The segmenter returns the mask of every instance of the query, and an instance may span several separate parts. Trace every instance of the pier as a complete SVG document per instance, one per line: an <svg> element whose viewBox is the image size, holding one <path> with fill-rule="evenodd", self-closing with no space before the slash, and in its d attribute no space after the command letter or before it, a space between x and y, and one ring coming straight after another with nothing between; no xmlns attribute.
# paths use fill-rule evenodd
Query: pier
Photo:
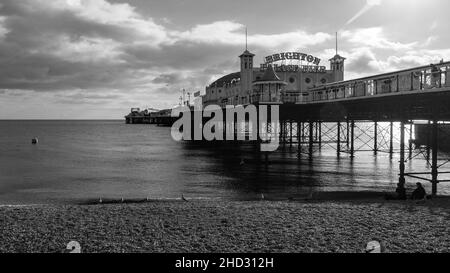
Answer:
<svg viewBox="0 0 450 273"><path fill-rule="evenodd" d="M358 152L386 153L390 155L399 154L399 188L404 188L408 178L412 178L432 183L432 196L437 196L438 184L450 181L438 177L450 173L443 168L450 162L449 158L441 158L439 152L440 142L446 139L442 134L448 134L442 130L444 123L450 122L450 61L441 63L357 79L330 83L311 88L293 96L282 89L284 84L275 74L274 69L270 66L262 79L254 82L254 92L242 106L255 105L279 106L279 128L272 128L279 136L280 144L283 148L287 146L296 148L300 158L314 159L314 155L324 147L330 147L336 150L336 156L348 156L356 161ZM171 109L145 115L132 113L126 117L127 124L146 123L171 126L177 118L172 118ZM424 156L430 171L425 172L406 171L405 162ZM422 143L415 142L417 135L417 128L421 128ZM203 118L203 125L210 119ZM393 124L399 124L399 128L395 129ZM247 139L250 132L244 132ZM399 143L399 147L395 147L395 143ZM224 104L222 108L225 114Z"/></svg>
<svg viewBox="0 0 450 273"><path fill-rule="evenodd" d="M446 179L439 179L440 174L449 174L450 172L443 170L449 159L439 157L439 140L446 139L439 135L445 133L440 125L450 120L450 62L421 67L358 79L328 84L312 89L298 97L295 102L283 102L283 96L280 97L280 140L283 145L297 145L299 154L308 156L312 160L316 151L325 145L335 148L337 156L344 154L356 159L358 152L387 153L391 155L398 152L400 156L399 169L399 187L404 187L407 178L414 178L432 183L432 195L436 197L438 184L450 181ZM405 165L406 160L412 160L419 156L424 156L430 168L430 172L410 172L406 170ZM417 145L414 141L414 129L419 126L426 131L426 144ZM394 149L394 123L400 123L399 149ZM355 146L355 140L362 140L362 145Z"/></svg>
<svg viewBox="0 0 450 273"><path fill-rule="evenodd" d="M412 178L432 183L432 196L437 196L438 183L450 182L446 179L440 179L439 175L450 174L445 168L450 159L439 157L439 141L446 139L443 135L442 124L450 121L450 79L448 73L450 69L450 62L442 63L358 79L327 84L307 90L294 98L283 93L281 85L277 79L259 81L265 86L249 97L249 103L242 105L279 105L280 128L271 128L278 133L281 147L296 148L300 158L314 160L314 155L324 147L330 147L336 150L336 157L347 156L357 161L358 152L372 152L376 155L383 153L389 154L392 158L394 154L399 154L399 188L404 188L408 178ZM430 172L417 172L406 170L405 163L422 156L426 159ZM425 131L426 142L420 144L415 142L417 127ZM267 90L276 94L276 96L265 94ZM244 133L248 137L248 130ZM203 119L203 124L208 120Z"/></svg>
<svg viewBox="0 0 450 273"><path fill-rule="evenodd" d="M129 114L125 116L125 120L126 124L154 124L160 126L171 126L175 120L175 119L171 117L171 109L167 109L158 111L150 112L146 110L142 111L138 108L132 108Z"/></svg>

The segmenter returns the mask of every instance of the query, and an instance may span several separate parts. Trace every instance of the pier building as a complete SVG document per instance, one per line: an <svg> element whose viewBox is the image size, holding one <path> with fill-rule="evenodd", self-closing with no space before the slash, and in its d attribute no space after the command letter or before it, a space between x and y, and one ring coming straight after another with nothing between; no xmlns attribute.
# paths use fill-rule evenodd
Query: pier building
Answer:
<svg viewBox="0 0 450 273"><path fill-rule="evenodd" d="M211 105L219 105L223 107L227 105L243 105L275 102L294 103L303 102L309 89L331 83L342 81L344 80L344 68L345 58L337 54L329 60L329 69L325 66L321 65L322 60L317 57L305 53L295 52L284 52L271 55L264 58L265 62L256 67L254 64L254 57L256 56L247 49L240 56L240 71L226 75L218 79L206 87L206 92L202 99L204 106ZM261 89L261 84L268 75L265 71L270 71L278 81L276 89L268 88L274 84L269 84L266 89Z"/></svg>

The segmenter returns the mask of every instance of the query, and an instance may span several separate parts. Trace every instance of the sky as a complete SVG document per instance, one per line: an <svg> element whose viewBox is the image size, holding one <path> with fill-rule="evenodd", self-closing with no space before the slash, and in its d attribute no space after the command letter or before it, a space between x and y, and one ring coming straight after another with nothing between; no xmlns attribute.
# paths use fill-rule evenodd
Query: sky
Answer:
<svg viewBox="0 0 450 273"><path fill-rule="evenodd" d="M205 86L221 76L239 70L239 55L245 50L245 28L248 27L248 48L255 56L255 64L262 63L265 56L286 51L298 51L311 54L322 59L321 65L329 66L328 60L335 55L335 32L339 32L339 54L346 58L345 78L349 79L424 65L450 59L449 15L450 1L445 0L267 0L19 0L0 0L0 119L121 119L134 107L168 108L178 104L181 90L204 92Z"/></svg>

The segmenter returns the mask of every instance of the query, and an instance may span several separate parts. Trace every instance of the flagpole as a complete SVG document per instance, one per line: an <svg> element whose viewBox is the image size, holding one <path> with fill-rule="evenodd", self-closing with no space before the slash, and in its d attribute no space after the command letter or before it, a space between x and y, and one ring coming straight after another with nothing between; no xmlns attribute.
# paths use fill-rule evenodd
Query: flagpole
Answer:
<svg viewBox="0 0 450 273"><path fill-rule="evenodd" d="M338 32L336 32L336 55L338 55Z"/></svg>
<svg viewBox="0 0 450 273"><path fill-rule="evenodd" d="M246 46L246 50L248 50L248 30L246 25L245 32Z"/></svg>

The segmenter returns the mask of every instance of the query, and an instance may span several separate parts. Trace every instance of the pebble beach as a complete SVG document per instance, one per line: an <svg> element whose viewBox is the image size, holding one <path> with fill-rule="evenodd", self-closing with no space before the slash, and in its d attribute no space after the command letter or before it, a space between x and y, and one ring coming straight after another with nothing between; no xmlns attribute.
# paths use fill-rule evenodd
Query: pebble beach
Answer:
<svg viewBox="0 0 450 273"><path fill-rule="evenodd" d="M69 241L74 240L79 242L83 252L93 253L100 252L200 253L219 252L239 253L243 252L260 253L358 253L363 252L367 242L375 239L384 242L387 252L395 253L428 252L433 253L438 252L445 253L450 251L450 198L441 198L421 203L406 201L363 200L317 201L152 201L144 203L116 204L0 206L0 252L40 252L57 253L62 252Z"/></svg>

